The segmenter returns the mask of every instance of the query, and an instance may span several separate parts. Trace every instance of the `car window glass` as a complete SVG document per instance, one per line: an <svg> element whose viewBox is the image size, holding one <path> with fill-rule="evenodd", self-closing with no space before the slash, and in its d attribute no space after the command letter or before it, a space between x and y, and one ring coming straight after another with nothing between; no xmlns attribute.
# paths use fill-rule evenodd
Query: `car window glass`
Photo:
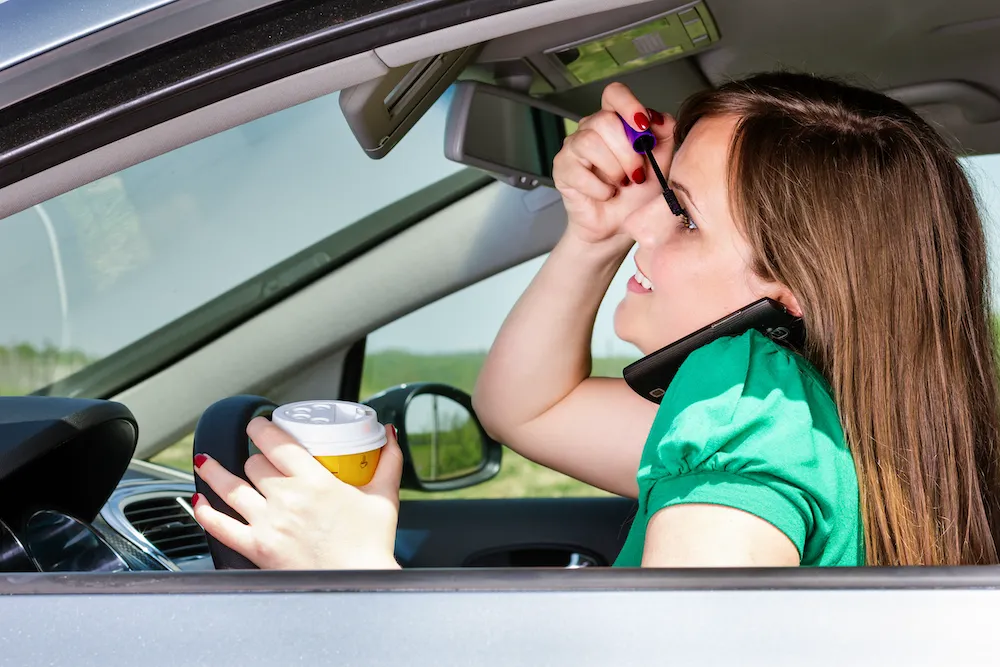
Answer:
<svg viewBox="0 0 1000 667"><path fill-rule="evenodd" d="M1000 153L960 158L972 184L979 202L979 208L986 234L989 266L990 295L994 318L1000 315Z"/></svg>
<svg viewBox="0 0 1000 667"><path fill-rule="evenodd" d="M450 93L442 97L383 160L372 160L359 147L338 106L339 93L318 98L201 140L83 186L0 221L0 301L6 314L0 321L0 391L8 395L31 393L134 343L361 218L465 168L443 156L443 126Z"/></svg>
<svg viewBox="0 0 1000 667"><path fill-rule="evenodd" d="M426 306L383 327L368 336L360 394L363 399L392 386L419 381L440 382L471 393L486 354L508 313L544 262L546 255L509 269ZM428 493L404 491L402 497L423 499L593 496L607 495L601 491L532 462L505 448L501 471L496 478L480 485L445 493ZM640 357L638 350L614 336L613 311L625 293L625 285L636 269L630 256L617 273L599 310L592 339L593 375L620 377L623 367Z"/></svg>
<svg viewBox="0 0 1000 667"><path fill-rule="evenodd" d="M509 269L430 304L379 329L368 336L360 392L361 401L385 389L408 382L429 381L445 383L471 394L487 350L508 312L543 263L546 255ZM415 498L504 497L532 496L536 497L605 495L598 490L536 464L505 448L502 469L498 477L484 484L454 492L430 494L404 491L402 496ZM594 376L621 377L621 369L639 356L634 347L616 338L613 329L614 308L625 292L625 285L634 272L631 256L617 274L599 311L593 337ZM191 468L192 433L160 453L151 461L187 470Z"/></svg>

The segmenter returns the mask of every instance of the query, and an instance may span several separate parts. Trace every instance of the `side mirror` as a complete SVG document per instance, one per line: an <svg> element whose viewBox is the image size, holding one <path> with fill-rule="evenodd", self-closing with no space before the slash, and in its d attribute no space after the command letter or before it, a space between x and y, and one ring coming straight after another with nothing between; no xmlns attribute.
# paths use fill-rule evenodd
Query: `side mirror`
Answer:
<svg viewBox="0 0 1000 667"><path fill-rule="evenodd" d="M436 383L412 383L389 388L364 402L377 411L380 422L394 424L404 457L404 465L401 488L426 491L449 491L469 487L489 480L499 472L502 455L502 445L489 437L476 417L469 394L450 386Z"/></svg>
<svg viewBox="0 0 1000 667"><path fill-rule="evenodd" d="M552 163L566 136L574 131L581 116L521 93L480 82L464 81L455 85L446 123L445 156L450 160L492 172L511 185L525 189L532 189L540 185L554 187L552 176Z"/></svg>

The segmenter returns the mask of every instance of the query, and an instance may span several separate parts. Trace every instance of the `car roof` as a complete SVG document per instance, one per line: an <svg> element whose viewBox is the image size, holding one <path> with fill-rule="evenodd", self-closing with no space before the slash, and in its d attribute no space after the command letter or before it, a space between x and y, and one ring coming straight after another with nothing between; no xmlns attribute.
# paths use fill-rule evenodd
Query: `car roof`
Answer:
<svg viewBox="0 0 1000 667"><path fill-rule="evenodd" d="M29 0L0 0L0 71L6 68L74 40L154 9L174 3L178 0L76 0L58 3Z"/></svg>

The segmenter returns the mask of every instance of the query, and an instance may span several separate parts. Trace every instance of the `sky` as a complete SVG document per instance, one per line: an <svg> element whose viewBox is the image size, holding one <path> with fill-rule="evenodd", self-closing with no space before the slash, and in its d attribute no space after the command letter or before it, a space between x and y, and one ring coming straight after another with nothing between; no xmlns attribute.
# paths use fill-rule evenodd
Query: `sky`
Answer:
<svg viewBox="0 0 1000 667"><path fill-rule="evenodd" d="M463 168L443 156L443 134L448 98L442 98L386 157L376 161L363 154L344 119L334 93L175 150L0 221L0 300L6 311L0 323L0 344L29 343L79 349L93 356L105 356L133 342L288 257L383 206ZM422 353L487 350L508 311L544 261L541 257L504 272L390 324L369 337L368 350L400 348ZM635 267L628 258L609 289L595 325L594 355L639 357L636 350L613 335L613 312ZM985 156L966 161L984 205L988 230L1000 242L1000 156ZM991 243L991 264L1000 280L999 243ZM994 299L1000 304L1000 283L994 282Z"/></svg>

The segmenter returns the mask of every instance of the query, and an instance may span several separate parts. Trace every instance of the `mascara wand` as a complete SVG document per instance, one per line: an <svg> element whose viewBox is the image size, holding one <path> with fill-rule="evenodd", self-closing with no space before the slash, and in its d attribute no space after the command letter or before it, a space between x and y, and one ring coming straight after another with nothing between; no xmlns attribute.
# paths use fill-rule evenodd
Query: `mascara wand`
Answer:
<svg viewBox="0 0 1000 667"><path fill-rule="evenodd" d="M652 151L656 144L656 140L651 130L638 131L633 128L618 114L627 136L635 152L646 156L662 189L664 198L674 216L683 216L683 210L673 192L669 187L666 180L653 156Z"/></svg>

